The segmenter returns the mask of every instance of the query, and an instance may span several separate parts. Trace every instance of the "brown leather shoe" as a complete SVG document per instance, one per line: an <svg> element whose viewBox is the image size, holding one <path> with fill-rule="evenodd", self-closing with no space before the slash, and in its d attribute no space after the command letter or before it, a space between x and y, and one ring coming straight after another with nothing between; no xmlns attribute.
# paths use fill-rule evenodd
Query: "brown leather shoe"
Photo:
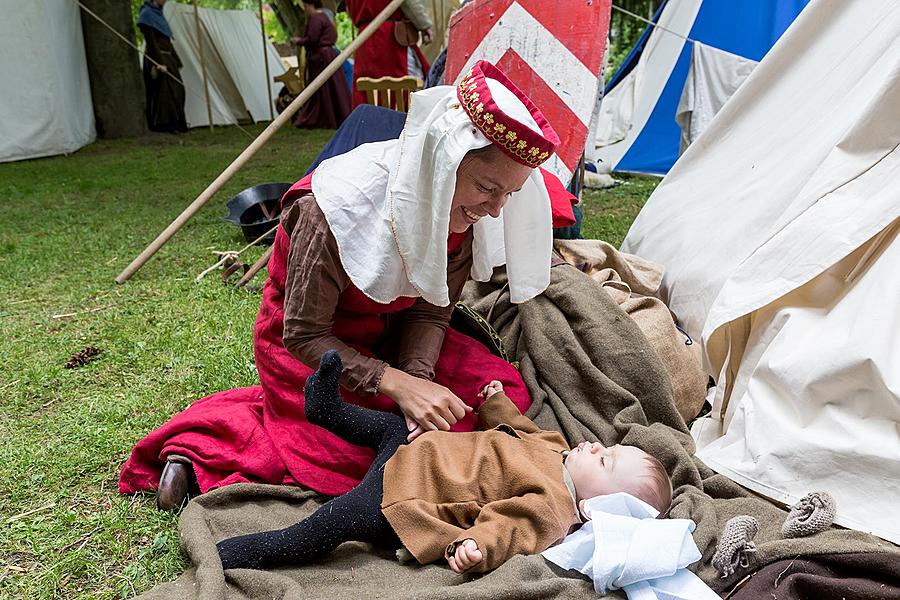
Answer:
<svg viewBox="0 0 900 600"><path fill-rule="evenodd" d="M191 487L191 482L194 477L190 459L179 456L169 456L162 472L156 494L156 505L159 510L168 511L174 511L180 508L186 503Z"/></svg>

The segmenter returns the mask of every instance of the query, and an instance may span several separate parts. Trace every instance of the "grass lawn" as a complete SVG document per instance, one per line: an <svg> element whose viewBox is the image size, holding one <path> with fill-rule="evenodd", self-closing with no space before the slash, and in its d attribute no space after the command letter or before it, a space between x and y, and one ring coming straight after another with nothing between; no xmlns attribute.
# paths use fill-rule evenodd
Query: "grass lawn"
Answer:
<svg viewBox="0 0 900 600"><path fill-rule="evenodd" d="M194 131L186 135L97 142L71 156L0 165L0 204L5 222L0 227L0 336L4 360L0 365L0 598L127 598L176 577L186 565L178 546L176 517L156 511L152 495L118 496L117 476L135 441L196 399L219 390L258 383L252 356L252 326L259 304L259 294L223 286L215 272L198 284L193 277L215 261L212 250L237 250L245 244L239 230L221 220L226 200L241 189L261 182L297 180L330 136L330 131L282 131L126 285L116 286L113 278L238 154L250 139L236 128ZM633 177L614 190L588 193L585 203L585 237L599 237L618 245L657 180ZM63 368L69 357L91 345L101 349L96 359L79 369ZM254 247L241 257L250 264L262 253Z"/></svg>

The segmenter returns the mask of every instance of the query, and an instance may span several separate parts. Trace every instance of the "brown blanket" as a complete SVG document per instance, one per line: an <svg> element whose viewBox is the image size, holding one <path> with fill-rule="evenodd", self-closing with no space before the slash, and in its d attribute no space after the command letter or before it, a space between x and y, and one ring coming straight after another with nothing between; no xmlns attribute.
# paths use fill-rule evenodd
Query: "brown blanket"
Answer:
<svg viewBox="0 0 900 600"><path fill-rule="evenodd" d="M716 590L727 589L752 570L773 561L805 555L876 551L898 553L894 546L864 533L835 529L807 538L783 540L779 531L787 512L753 495L692 457L693 443L672 401L672 388L661 362L637 326L598 284L572 266L554 267L550 286L544 295L522 305L511 305L503 288L506 276L499 272L489 284L469 284L466 300L487 315L515 354L535 403L527 414L543 427L560 430L572 444L585 439L634 444L657 456L672 474L676 492L671 516L694 519L698 526L693 536L704 557L693 569ZM149 599L294 598L479 599L596 598L591 583L577 575L562 573L537 555L516 557L486 576L456 576L445 565L400 565L393 555L376 554L360 544L346 544L317 565L271 571L233 570L223 574L215 548L216 541L237 534L288 526L312 512L321 498L296 488L244 484L226 487L193 500L181 515L180 530L184 547L193 564L175 583L161 585L141 597ZM760 522L757 553L751 556L750 569L739 569L731 578L720 579L710 564L717 537L727 519L738 514L753 514Z"/></svg>

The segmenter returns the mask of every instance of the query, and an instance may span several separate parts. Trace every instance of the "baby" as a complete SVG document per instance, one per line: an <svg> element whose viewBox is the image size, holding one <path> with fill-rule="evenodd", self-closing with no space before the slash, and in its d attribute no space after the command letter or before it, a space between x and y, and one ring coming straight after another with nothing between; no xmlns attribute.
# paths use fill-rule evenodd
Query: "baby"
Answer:
<svg viewBox="0 0 900 600"><path fill-rule="evenodd" d="M342 402L338 383L343 364L337 352L329 351L322 357L319 370L309 378L305 387L305 412L309 422L323 427L349 442L376 450L375 460L358 487L327 502L309 517L288 528L225 539L217 545L224 568L262 568L309 563L347 541L359 541L396 549L404 547L422 564L444 559L455 573L489 571L516 554L536 554L561 541L569 532L582 524L583 501L598 495L627 491L663 512L671 502L672 486L664 467L657 460L636 447L584 442L570 450L561 434L540 429L520 413L503 392L501 382L491 381L481 392L484 402L478 412L478 431L468 432L428 431L407 445L408 428L403 417Z"/></svg>

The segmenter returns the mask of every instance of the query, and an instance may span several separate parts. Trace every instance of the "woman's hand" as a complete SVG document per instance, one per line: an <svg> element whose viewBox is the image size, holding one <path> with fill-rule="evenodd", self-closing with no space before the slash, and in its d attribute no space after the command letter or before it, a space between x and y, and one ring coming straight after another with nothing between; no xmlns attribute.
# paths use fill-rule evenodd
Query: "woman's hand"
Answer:
<svg viewBox="0 0 900 600"><path fill-rule="evenodd" d="M457 546L453 556L448 557L448 562L451 569L455 572L460 574L468 570L479 563L483 560L483 554L478 548L477 543L472 539L466 539Z"/></svg>
<svg viewBox="0 0 900 600"><path fill-rule="evenodd" d="M412 376L395 368L387 367L378 389L394 400L404 413L409 431L408 441L411 441L426 431L435 430L449 430L451 426L473 409L465 404L455 394L445 387L430 381Z"/></svg>

